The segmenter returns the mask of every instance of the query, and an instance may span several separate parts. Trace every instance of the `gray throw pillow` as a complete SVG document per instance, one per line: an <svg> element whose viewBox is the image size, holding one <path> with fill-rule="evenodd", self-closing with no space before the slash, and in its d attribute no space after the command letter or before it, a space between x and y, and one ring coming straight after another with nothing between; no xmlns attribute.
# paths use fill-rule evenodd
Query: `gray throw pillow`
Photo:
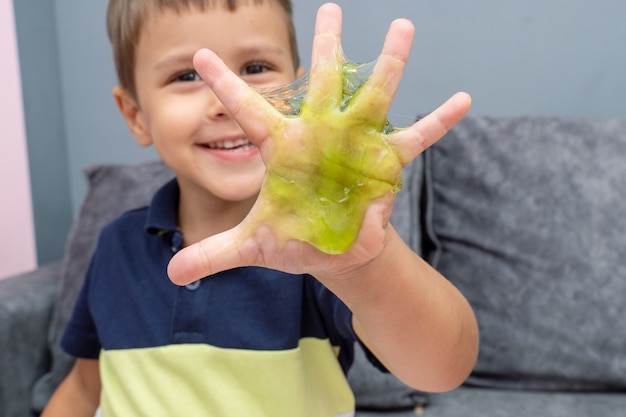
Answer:
<svg viewBox="0 0 626 417"><path fill-rule="evenodd" d="M66 354L59 346L60 339L71 314L79 290L82 285L87 268L96 245L99 232L103 226L110 222L127 210L146 205L159 187L173 177L173 173L161 161L137 165L102 165L87 169L86 174L89 185L88 193L82 205L78 218L75 222L69 235L61 268L59 285L52 319L48 336L51 353L51 371L38 380L33 390L33 410L41 411L56 388L65 377L73 365L73 358Z"/></svg>
<svg viewBox="0 0 626 417"><path fill-rule="evenodd" d="M425 184L424 197L425 257L466 295L476 312L481 333L481 347L478 362L468 384L504 388L576 390L625 390L626 384L626 119L508 118L467 117L443 139L425 153Z"/></svg>

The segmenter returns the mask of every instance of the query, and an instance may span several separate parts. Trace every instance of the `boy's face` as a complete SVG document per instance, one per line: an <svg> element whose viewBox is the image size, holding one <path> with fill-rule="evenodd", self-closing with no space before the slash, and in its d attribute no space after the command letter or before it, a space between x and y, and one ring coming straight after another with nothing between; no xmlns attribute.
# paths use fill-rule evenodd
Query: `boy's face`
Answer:
<svg viewBox="0 0 626 417"><path fill-rule="evenodd" d="M195 72L192 63L194 53L201 48L210 48L222 58L230 69L254 87L278 86L293 81L297 75L293 65L285 14L281 8L273 2L266 2L261 5L241 5L234 13L220 7L209 8L205 13L192 8L178 13L171 10L153 11L144 24L136 51L136 68L135 73L137 102L128 93L118 88L115 92L116 99L137 142L143 146L154 145L161 157L177 175L181 190L186 195L207 195L222 201L248 201L256 197L263 179L265 168L257 148L250 143L237 123Z"/></svg>

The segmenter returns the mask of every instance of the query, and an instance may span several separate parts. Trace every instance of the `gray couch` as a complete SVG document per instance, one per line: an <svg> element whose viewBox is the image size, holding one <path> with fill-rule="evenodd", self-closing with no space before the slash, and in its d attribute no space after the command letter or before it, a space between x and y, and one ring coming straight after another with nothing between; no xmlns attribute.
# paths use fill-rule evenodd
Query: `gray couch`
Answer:
<svg viewBox="0 0 626 417"><path fill-rule="evenodd" d="M546 416L551 417L614 416L626 414L626 119L507 118L467 117L443 139L405 169L404 189L399 195L392 221L408 243L461 289L476 310L481 332L481 352L473 374L460 389L444 394L426 394L409 389L391 376L378 373L359 355L349 377L357 397L358 416L367 417L427 415L432 417L473 416ZM123 211L146 203L154 190L172 175L160 162L132 166L108 165L88 169L89 191L68 240L64 260L0 282L0 417L24 417L37 414L72 363L58 348L59 335L69 315L99 229Z"/></svg>

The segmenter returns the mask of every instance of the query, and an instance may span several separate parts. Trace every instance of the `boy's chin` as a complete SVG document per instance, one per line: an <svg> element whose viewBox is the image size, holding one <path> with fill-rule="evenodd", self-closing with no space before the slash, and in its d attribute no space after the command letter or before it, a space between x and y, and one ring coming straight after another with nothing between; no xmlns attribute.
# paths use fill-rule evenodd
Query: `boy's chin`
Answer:
<svg viewBox="0 0 626 417"><path fill-rule="evenodd" d="M216 197L228 202L236 203L240 202L243 203L256 201L261 189L261 180L257 184L247 184L243 185L239 184L233 184L229 186L223 187L215 192Z"/></svg>

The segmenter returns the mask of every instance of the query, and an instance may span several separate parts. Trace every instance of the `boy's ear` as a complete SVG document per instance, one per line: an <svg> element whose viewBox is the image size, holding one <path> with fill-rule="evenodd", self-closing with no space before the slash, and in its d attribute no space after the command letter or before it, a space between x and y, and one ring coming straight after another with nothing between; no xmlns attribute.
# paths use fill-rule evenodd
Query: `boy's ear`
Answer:
<svg viewBox="0 0 626 417"><path fill-rule="evenodd" d="M143 118L143 115L135 98L130 93L128 90L117 85L113 90L113 95L119 109L126 121L130 131L137 143L141 146L149 146L152 144L152 140Z"/></svg>

